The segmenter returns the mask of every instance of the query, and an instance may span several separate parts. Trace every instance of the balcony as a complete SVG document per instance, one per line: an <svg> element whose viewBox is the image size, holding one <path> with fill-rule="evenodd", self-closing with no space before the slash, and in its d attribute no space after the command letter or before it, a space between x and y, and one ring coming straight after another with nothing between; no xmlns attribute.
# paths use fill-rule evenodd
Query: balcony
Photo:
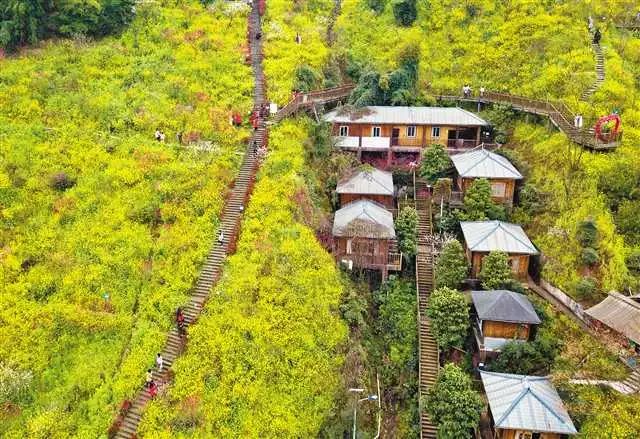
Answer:
<svg viewBox="0 0 640 439"><path fill-rule="evenodd" d="M333 138L335 147L345 150L354 151L379 151L381 152L388 151L390 147L390 137L370 137L348 136L338 136Z"/></svg>
<svg viewBox="0 0 640 439"><path fill-rule="evenodd" d="M402 263L402 254L389 252L390 253L377 255L369 254L357 254L353 253L349 254L342 253L334 255L338 262L348 261L352 261L354 267L370 269L378 269L385 268L391 271L400 271Z"/></svg>

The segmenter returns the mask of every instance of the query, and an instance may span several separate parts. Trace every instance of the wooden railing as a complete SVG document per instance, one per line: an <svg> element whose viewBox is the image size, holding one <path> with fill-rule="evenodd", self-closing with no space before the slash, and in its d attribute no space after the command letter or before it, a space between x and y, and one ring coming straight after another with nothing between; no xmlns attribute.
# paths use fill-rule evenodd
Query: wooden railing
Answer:
<svg viewBox="0 0 640 439"><path fill-rule="evenodd" d="M314 105L322 104L342 99L350 95L351 91L356 87L352 84L346 84L344 85L327 89L308 92L307 93L301 92L296 93L292 99L275 114L273 121L278 122L296 112L302 108L311 107Z"/></svg>
<svg viewBox="0 0 640 439"><path fill-rule="evenodd" d="M359 254L353 253L349 254L343 253L336 253L336 258L339 262L343 260L348 260L352 261L355 267L366 268L393 267L400 267L402 257L401 253L394 253L390 252L390 253L376 255L370 254Z"/></svg>

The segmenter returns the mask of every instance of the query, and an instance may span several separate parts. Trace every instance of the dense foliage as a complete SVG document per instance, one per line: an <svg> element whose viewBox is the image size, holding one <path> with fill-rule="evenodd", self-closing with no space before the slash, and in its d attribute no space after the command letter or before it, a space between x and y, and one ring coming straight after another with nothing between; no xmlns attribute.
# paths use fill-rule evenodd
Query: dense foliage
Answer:
<svg viewBox="0 0 640 439"><path fill-rule="evenodd" d="M5 0L0 7L0 47L12 50L23 44L35 44L39 39L57 35L66 36L104 36L120 29L130 22L135 12L135 0L109 0L66 2L23 0Z"/></svg>
<svg viewBox="0 0 640 439"><path fill-rule="evenodd" d="M459 288L462 283L467 277L469 269L468 263L462 246L459 241L453 239L444 244L435 264L435 278L437 287L446 287L454 289Z"/></svg>
<svg viewBox="0 0 640 439"><path fill-rule="evenodd" d="M426 148L424 152L420 167L420 175L430 183L434 183L438 178L443 176L452 166L448 155L443 145L435 144Z"/></svg>
<svg viewBox="0 0 640 439"><path fill-rule="evenodd" d="M471 379L463 370L453 363L448 363L440 370L436 382L428 391L425 407L431 419L438 429L438 438L447 439L465 439L470 437L471 433L478 425L481 411L484 405L480 396L472 387Z"/></svg>
<svg viewBox="0 0 640 439"><path fill-rule="evenodd" d="M464 295L457 290L445 287L442 287L435 290L430 296L426 313L430 320L432 332L438 343L440 350L445 351L453 347L461 348L465 340L470 325L469 318L469 305Z"/></svg>
<svg viewBox="0 0 640 439"><path fill-rule="evenodd" d="M246 34L246 13L229 14L219 8L206 12L198 2L186 1L175 7L155 5L144 18L139 17L121 38L108 38L95 45L68 41L53 42L20 57L0 60L0 303L0 357L9 369L24 378L16 405L0 405L0 436L8 438L71 437L98 437L105 432L120 401L131 396L144 380L143 374L164 342L173 310L186 300L213 237L226 190L239 164L247 131L228 125L230 110L249 111L252 79L238 49ZM176 134L182 130L184 142L201 139L214 142L212 152L198 152L177 143ZM154 130L159 127L167 134L165 144L154 141Z"/></svg>
<svg viewBox="0 0 640 439"><path fill-rule="evenodd" d="M492 290L509 288L513 282L513 274L509 265L508 255L504 252L498 251L493 251L483 258L481 269L479 276L483 289L488 290Z"/></svg>
<svg viewBox="0 0 640 439"><path fill-rule="evenodd" d="M498 220L504 220L506 217L503 206L494 203L492 199L491 188L489 181L484 178L474 179L471 185L467 190L464 196L464 210L460 215L461 219L469 221Z"/></svg>
<svg viewBox="0 0 640 439"><path fill-rule="evenodd" d="M405 207L400 212L395 222L395 227L400 251L409 258L415 256L417 248L417 234L418 214L415 208L409 207Z"/></svg>
<svg viewBox="0 0 640 439"><path fill-rule="evenodd" d="M299 202L298 196L306 191L301 174L304 169L304 151L302 147L305 129L292 123L284 123L271 131L269 155L261 171L243 223L237 253L230 257L224 275L198 324L191 330L188 352L175 363L176 380L168 395L148 408L140 430L147 437L172 437L176 434L219 437L238 436L251 437L316 437L326 416L330 413L339 382L337 373L343 359L336 350L346 337L346 327L336 312L343 288L335 263L317 241L312 230L301 222L308 199Z"/></svg>

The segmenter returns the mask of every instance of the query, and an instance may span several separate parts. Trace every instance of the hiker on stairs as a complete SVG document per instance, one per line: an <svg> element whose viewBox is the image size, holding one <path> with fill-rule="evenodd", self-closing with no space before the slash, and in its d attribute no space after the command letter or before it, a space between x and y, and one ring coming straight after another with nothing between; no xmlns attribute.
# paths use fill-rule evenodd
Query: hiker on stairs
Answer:
<svg viewBox="0 0 640 439"><path fill-rule="evenodd" d="M158 372L162 372L164 360L161 354L162 353L158 353L156 357L156 367L157 365Z"/></svg>
<svg viewBox="0 0 640 439"><path fill-rule="evenodd" d="M593 36L593 44L599 45L601 38L601 33L599 29L596 29Z"/></svg>
<svg viewBox="0 0 640 439"><path fill-rule="evenodd" d="M153 382L153 377L152 370L150 369L148 369L146 374L145 383L145 388L150 388L154 381Z"/></svg>

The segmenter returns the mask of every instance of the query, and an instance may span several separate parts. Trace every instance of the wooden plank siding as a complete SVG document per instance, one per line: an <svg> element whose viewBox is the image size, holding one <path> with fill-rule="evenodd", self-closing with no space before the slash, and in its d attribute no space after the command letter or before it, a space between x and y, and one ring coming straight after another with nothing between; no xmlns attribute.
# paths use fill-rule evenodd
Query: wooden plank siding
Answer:
<svg viewBox="0 0 640 439"><path fill-rule="evenodd" d="M524 324L492 321L484 320L482 323L482 332L485 337L490 337L512 339L528 340L530 335L530 324Z"/></svg>
<svg viewBox="0 0 640 439"><path fill-rule="evenodd" d="M339 136L341 126L349 126L348 136L361 137L371 137L373 134L373 127L380 126L380 137L392 137L393 128L399 129L398 146L420 146L424 147L433 144L447 145L448 136L450 131L458 129L475 128L476 132L475 140L479 141L481 130L477 127L455 126L437 126L441 129L439 137L433 137L432 125L394 124L372 124L350 123L334 123L332 129L332 135ZM416 126L416 135L412 137L407 136L407 126Z"/></svg>
<svg viewBox="0 0 640 439"><path fill-rule="evenodd" d="M530 256L529 255L515 254L509 254L509 262L515 277L520 280L526 280L528 273L529 260ZM482 265L482 261L488 253L486 252L471 252L467 247L466 250L467 257L471 264L471 278L478 278Z"/></svg>
<svg viewBox="0 0 640 439"><path fill-rule="evenodd" d="M379 268L379 266L386 266L388 263L389 241L385 239L334 237L334 254L338 261L342 258L348 259L351 258L354 262L354 266L359 266L362 268ZM350 238L352 240L350 253L347 252L347 242ZM360 251L360 249L367 248L369 251Z"/></svg>
<svg viewBox="0 0 640 439"><path fill-rule="evenodd" d="M380 195L358 194L339 194L340 206L343 207L348 204L355 201L362 199L370 200L378 203L384 206L389 209L395 208L393 196L389 195Z"/></svg>
<svg viewBox="0 0 640 439"><path fill-rule="evenodd" d="M516 434L524 431L521 430L499 429L497 431L497 439L515 439L517 438ZM542 432L539 437L542 439L562 439L563 435L556 433L550 433Z"/></svg>
<svg viewBox="0 0 640 439"><path fill-rule="evenodd" d="M510 206L513 205L515 189L516 184L514 179L492 178L488 179L492 186L501 183L505 185L504 196L492 196L492 200L497 203L505 204ZM468 190L476 179L476 178L465 178L458 176L457 181L458 186L464 195Z"/></svg>

